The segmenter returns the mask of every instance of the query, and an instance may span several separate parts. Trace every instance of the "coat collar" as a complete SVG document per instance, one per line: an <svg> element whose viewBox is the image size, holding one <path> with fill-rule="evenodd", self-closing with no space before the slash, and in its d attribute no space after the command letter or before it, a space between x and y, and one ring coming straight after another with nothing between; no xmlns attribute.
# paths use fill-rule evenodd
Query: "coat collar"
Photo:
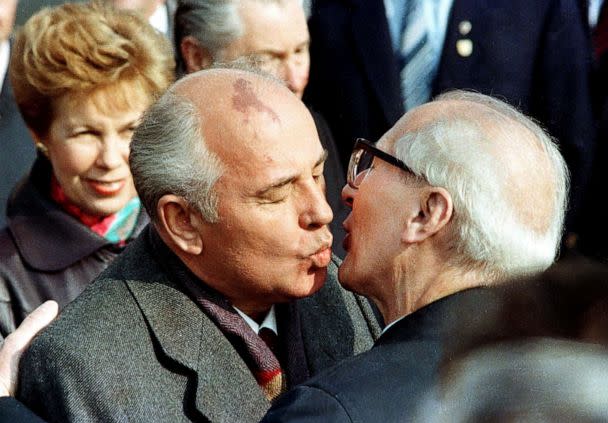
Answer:
<svg viewBox="0 0 608 423"><path fill-rule="evenodd" d="M195 403L196 409L209 420L214 422L247 421L256 422L261 419L270 405L249 369L238 353L218 328L186 294L180 290L177 280L158 264L169 261L169 266L181 267L183 272L188 272L181 262L162 242L150 225L135 242L142 244L135 259L139 262L133 269L141 269L144 265L156 276L142 281L140 270L136 270L133 280L126 273L127 283L158 343L160 350L169 358L195 373L196 388Z"/></svg>
<svg viewBox="0 0 608 423"><path fill-rule="evenodd" d="M475 321L483 321L493 308L497 306L497 291L483 287L464 290L440 299L431 303L409 315L402 318L389 327L376 342L375 346L412 341L442 341L442 343L451 343L450 338L457 338L452 341L459 342L457 334L463 334L462 323L466 317Z"/></svg>
<svg viewBox="0 0 608 423"><path fill-rule="evenodd" d="M105 246L110 244L107 240L94 233L88 228L66 213L49 198L47 188L52 170L50 164L46 159L39 157L35 162L30 174L16 186L8 201L7 212L7 224L20 254L27 265L37 270L46 272L63 270ZM140 212L133 236L140 232L148 220L144 212Z"/></svg>

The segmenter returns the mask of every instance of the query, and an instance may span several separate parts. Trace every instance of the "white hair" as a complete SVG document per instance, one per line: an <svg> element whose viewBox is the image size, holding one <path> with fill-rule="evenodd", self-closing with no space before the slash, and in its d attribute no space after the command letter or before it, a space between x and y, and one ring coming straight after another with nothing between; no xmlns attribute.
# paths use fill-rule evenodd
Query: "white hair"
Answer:
<svg viewBox="0 0 608 423"><path fill-rule="evenodd" d="M453 264L482 270L492 279L517 276L544 270L554 261L560 244L567 202L568 172L565 162L553 141L537 124L506 103L481 94L459 91L455 91L436 98L435 102L457 100L476 103L487 107L490 112L482 118L477 118L469 113L456 113L435 119L431 123L406 134L395 143L395 154L402 160L419 176L432 185L445 188L452 196L454 211ZM521 135L522 131L512 131L513 124L520 125L529 130L539 143L549 159L553 173L554 185L552 215L546 231L540 234L520 219L512 204L507 201L504 188L506 175L489 152L479 147L490 142L487 127L488 123L494 128L509 130L516 136Z"/></svg>
<svg viewBox="0 0 608 423"><path fill-rule="evenodd" d="M218 157L206 147L203 136L196 107L186 98L176 94L170 89L147 111L133 136L129 161L137 192L152 221L157 221L156 208L159 200L163 195L172 194L182 197L191 205L201 212L202 218L211 223L218 221L217 196L213 188L223 171L223 167Z"/></svg>

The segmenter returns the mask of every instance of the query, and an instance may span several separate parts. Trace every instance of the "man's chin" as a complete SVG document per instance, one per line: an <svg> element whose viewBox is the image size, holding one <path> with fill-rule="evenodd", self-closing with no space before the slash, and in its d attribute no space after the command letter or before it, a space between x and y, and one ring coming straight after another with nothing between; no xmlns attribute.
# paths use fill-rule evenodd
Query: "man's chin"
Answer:
<svg viewBox="0 0 608 423"><path fill-rule="evenodd" d="M323 287L327 278L327 268L325 267L323 268L315 268L314 270L310 270L305 282L301 284L302 289L297 292L294 292L294 299L306 298L313 295Z"/></svg>

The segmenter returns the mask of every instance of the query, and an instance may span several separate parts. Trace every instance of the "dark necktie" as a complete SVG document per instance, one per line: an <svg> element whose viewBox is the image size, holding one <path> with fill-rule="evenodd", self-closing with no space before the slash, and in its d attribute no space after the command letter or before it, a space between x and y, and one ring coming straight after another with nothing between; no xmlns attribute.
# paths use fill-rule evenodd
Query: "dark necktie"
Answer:
<svg viewBox="0 0 608 423"><path fill-rule="evenodd" d="M267 398L272 401L278 396L286 390L285 378L279 363L279 367L273 371L267 372L262 376L263 382L261 385L266 394ZM263 326L258 332L258 335L269 348L279 362L278 345L278 335L272 330Z"/></svg>

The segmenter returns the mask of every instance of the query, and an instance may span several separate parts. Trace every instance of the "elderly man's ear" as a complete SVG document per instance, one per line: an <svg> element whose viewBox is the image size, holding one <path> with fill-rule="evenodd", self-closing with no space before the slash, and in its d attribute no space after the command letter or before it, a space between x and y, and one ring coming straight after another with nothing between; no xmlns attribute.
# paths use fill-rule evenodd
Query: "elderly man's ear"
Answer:
<svg viewBox="0 0 608 423"><path fill-rule="evenodd" d="M411 212L407 215L407 223L402 235L402 240L407 243L419 243L436 234L447 225L451 218L453 213L453 205L451 196L448 191L443 188L437 187L425 187L421 189L420 200L416 207L412 208Z"/></svg>
<svg viewBox="0 0 608 423"><path fill-rule="evenodd" d="M210 67L213 63L213 57L207 49L200 45L199 41L194 36L185 36L180 43L180 49L181 55L184 61L185 68L187 73L191 73L203 69Z"/></svg>
<svg viewBox="0 0 608 423"><path fill-rule="evenodd" d="M203 249L203 245L201 233L201 229L204 224L203 218L198 211L192 208L186 200L181 197L172 194L168 194L161 197L157 205L158 223L163 231L179 249L186 253L197 255L201 253Z"/></svg>

